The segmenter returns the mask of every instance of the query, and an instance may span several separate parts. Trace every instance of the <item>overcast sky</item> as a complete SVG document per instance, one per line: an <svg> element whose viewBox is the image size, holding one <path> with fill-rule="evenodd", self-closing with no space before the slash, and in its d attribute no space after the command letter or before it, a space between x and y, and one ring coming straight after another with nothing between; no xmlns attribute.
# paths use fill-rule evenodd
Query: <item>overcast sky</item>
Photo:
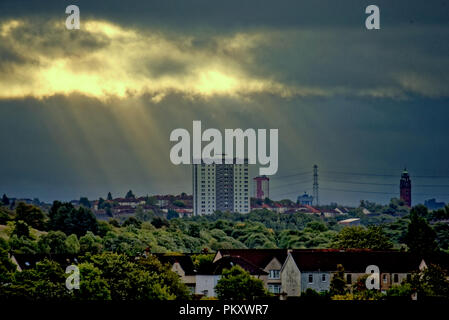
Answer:
<svg viewBox="0 0 449 320"><path fill-rule="evenodd" d="M1 1L0 6L0 192L13 197L37 197L45 201L103 197L110 191L116 196L122 196L131 188L137 195L191 192L191 167L173 165L169 160L170 132L177 128L191 129L193 120L201 120L204 128L279 128L279 171L271 180L271 198L292 198L312 188L312 165L319 165L320 202L355 205L362 199L385 203L398 194L399 177L405 165L412 176L414 204L430 198L449 202L449 1L433 1L431 5L423 1L376 1L381 13L381 29L368 31L365 27L365 8L371 1L208 1L75 1ZM81 30L66 30L65 6L77 3L81 12Z"/></svg>

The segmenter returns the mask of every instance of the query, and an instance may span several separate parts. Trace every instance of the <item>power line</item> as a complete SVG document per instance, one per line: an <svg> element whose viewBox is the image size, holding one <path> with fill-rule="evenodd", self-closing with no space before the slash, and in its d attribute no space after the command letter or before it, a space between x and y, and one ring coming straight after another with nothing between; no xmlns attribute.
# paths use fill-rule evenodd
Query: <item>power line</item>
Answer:
<svg viewBox="0 0 449 320"><path fill-rule="evenodd" d="M289 178L297 176L303 176L301 175L311 174L312 176L312 172L310 171L306 171L308 172L303 172L286 175L280 176L275 176L276 179L285 178Z"/></svg>
<svg viewBox="0 0 449 320"><path fill-rule="evenodd" d="M438 178L449 179L449 176L439 176L423 175L411 175L411 177L416 178Z"/></svg>
<svg viewBox="0 0 449 320"><path fill-rule="evenodd" d="M346 189L326 188L320 188L323 190L334 191L345 192L360 193L364 193L383 194L396 195L399 194L394 192L390 192L370 191L352 190ZM449 194L438 194L418 193L414 193L412 192L413 195L418 196L449 196Z"/></svg>
<svg viewBox="0 0 449 320"><path fill-rule="evenodd" d="M320 180L330 182L348 184L352 184L371 185L390 186L397 186L400 184L395 183L387 184L389 183L384 183L366 182L346 181L331 180L325 179ZM414 184L413 187L435 187L433 188L442 187L449 187L449 185L426 185Z"/></svg>
<svg viewBox="0 0 449 320"><path fill-rule="evenodd" d="M325 171L327 170L321 172L326 173L337 174L346 175L350 175L363 176L367 176L384 177L397 177L401 176L397 174L395 175L384 174L366 173L347 172L337 171Z"/></svg>
<svg viewBox="0 0 449 320"><path fill-rule="evenodd" d="M383 194L388 194L392 195L393 194L398 194L396 193L387 192L369 191L352 190L344 189L326 188L321 188L322 190L335 191L344 192L361 193L366 193Z"/></svg>
<svg viewBox="0 0 449 320"><path fill-rule="evenodd" d="M449 187L449 185L414 185L412 184L413 187Z"/></svg>
<svg viewBox="0 0 449 320"><path fill-rule="evenodd" d="M296 194L297 196L298 192L296 191L291 191L293 192L281 193L283 194L278 194L278 196L283 196L292 194ZM310 190L309 188L307 191Z"/></svg>
<svg viewBox="0 0 449 320"><path fill-rule="evenodd" d="M398 177L401 175L399 174L388 174L368 173L338 171L325 171L327 170L321 172L326 173L345 175L365 176L382 177ZM438 178L449 179L449 175L437 175L439 176L433 175L411 175L411 177L416 178Z"/></svg>
<svg viewBox="0 0 449 320"><path fill-rule="evenodd" d="M333 182L337 183L354 184L371 185L391 186L397 186L400 184L395 184L377 183L364 182L346 181L342 181L334 180L322 179L321 181Z"/></svg>
<svg viewBox="0 0 449 320"><path fill-rule="evenodd" d="M274 190L285 187L290 186L301 184L311 183L312 181L313 180L308 180L306 181L300 181L296 182L283 185L280 185L270 188L271 190L275 189Z"/></svg>

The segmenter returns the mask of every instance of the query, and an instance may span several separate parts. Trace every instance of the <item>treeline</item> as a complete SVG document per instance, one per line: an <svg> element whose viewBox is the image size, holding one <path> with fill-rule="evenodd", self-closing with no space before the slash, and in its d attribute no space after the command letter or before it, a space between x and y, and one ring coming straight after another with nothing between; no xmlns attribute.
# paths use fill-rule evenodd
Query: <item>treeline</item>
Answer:
<svg viewBox="0 0 449 320"><path fill-rule="evenodd" d="M115 300L119 301L134 300L161 300L190 299L190 293L187 287L181 281L178 275L171 270L171 266L162 264L155 256L142 257L131 259L128 255L109 252L105 252L101 254L89 254L82 256L78 256L76 265L79 269L79 275L82 280L79 284L79 288L69 289L66 285L67 275L61 263L50 257L38 262L35 267L20 271L16 270L16 266L9 260L6 253L8 249L6 241L0 238L0 300L8 299L47 300Z"/></svg>
<svg viewBox="0 0 449 320"><path fill-rule="evenodd" d="M75 208L72 204L55 201L47 214L35 206L21 203L12 211L0 206L0 225L7 225L0 230L0 236L6 239L12 253L45 253L72 254L99 253L107 251L134 256L146 250L153 252L173 252L196 253L206 251L212 252L220 249L245 248L337 248L406 249L411 246L415 247L424 246L428 251L431 246L435 250L449 251L449 225L444 223L430 224L435 214L422 206L415 206L408 215L396 218L393 222L382 224L371 224L367 226L344 228L338 224L336 218L327 218L302 213L280 214L266 210L255 210L248 214L226 213L218 212L211 215L169 219L152 213L138 214L121 222L114 219L107 221L98 221L91 210L82 206ZM408 236L410 225L417 226L413 236Z"/></svg>

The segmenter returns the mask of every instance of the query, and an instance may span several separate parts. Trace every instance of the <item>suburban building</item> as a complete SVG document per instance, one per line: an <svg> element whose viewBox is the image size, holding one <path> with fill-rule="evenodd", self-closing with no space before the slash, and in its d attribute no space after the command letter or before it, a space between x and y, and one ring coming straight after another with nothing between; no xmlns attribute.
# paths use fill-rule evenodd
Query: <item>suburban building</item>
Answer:
<svg viewBox="0 0 449 320"><path fill-rule="evenodd" d="M171 263L173 269L190 288L192 292L202 296L216 297L215 287L219 280L224 268L230 269L233 265L239 265L254 277L262 280L266 289L283 299L299 296L309 288L318 292L329 291L332 278L337 271L338 265L342 265L344 272L344 278L349 289L365 274L368 266L376 265L379 269L380 290L384 292L393 286L398 285L410 276L412 272L422 270L426 264L424 260L407 252L395 251L376 251L364 249L350 249L346 250L332 249L225 249L216 252L210 268L197 272L190 260L190 255L167 257L166 255L158 256L163 261Z"/></svg>
<svg viewBox="0 0 449 320"><path fill-rule="evenodd" d="M444 203L446 202L437 202L435 198L432 199L426 200L425 199L424 205L430 210L436 210L444 208L446 204Z"/></svg>
<svg viewBox="0 0 449 320"><path fill-rule="evenodd" d="M163 264L169 264L171 268L189 288L190 292L199 296L216 297L215 288L222 275L223 269L229 269L236 265L240 266L252 276L262 281L266 289L284 299L301 296L308 288L320 292L330 290L331 281L340 264L344 270L344 278L349 289L362 277L366 275L368 266L377 266L379 270L379 289L384 292L396 285L400 285L403 281L409 278L412 273L426 268L426 262L420 257L407 252L397 251L377 251L365 249L349 249L345 250L333 249L223 249L216 252L211 263L196 270L192 258L192 254L168 253L153 253ZM49 255L11 254L10 259L16 264L18 272L24 270L35 267L36 263ZM53 254L50 258L57 261L64 267L73 264L78 264L77 257L73 255L58 255ZM446 258L431 262L447 268L449 264ZM150 255L148 249L143 255Z"/></svg>
<svg viewBox="0 0 449 320"><path fill-rule="evenodd" d="M228 257L235 257L241 259L241 261L245 261L263 271L265 274L259 272L258 278L262 280L267 290L276 294L281 294L281 279L280 274L281 268L287 256L287 249L224 249L218 251L215 256L214 263Z"/></svg>
<svg viewBox="0 0 449 320"><path fill-rule="evenodd" d="M319 292L330 290L330 283L333 275L337 270L337 265L342 265L344 269L344 276L348 287L352 286L362 276L366 274L366 268L371 265L379 266L380 274L380 290L385 291L395 285L399 285L404 280L414 271L418 271L423 260L418 257L406 252L392 251L377 251L357 249L348 250L328 249L312 249L308 250L290 250L281 271L282 286L282 290L285 296L299 296L309 288Z"/></svg>
<svg viewBox="0 0 449 320"><path fill-rule="evenodd" d="M303 205L307 205L312 206L313 200L313 196L307 194L307 192L304 192L304 194L300 196L298 196L297 201L297 203Z"/></svg>
<svg viewBox="0 0 449 320"><path fill-rule="evenodd" d="M233 164L226 164L223 159L223 164L207 164L203 162L200 164L193 164L193 215L205 215L214 213L216 211L246 213L250 213L249 168L247 159L241 164L236 164L235 158Z"/></svg>
<svg viewBox="0 0 449 320"><path fill-rule="evenodd" d="M266 176L258 176L253 179L255 184L254 189L254 197L257 199L264 200L265 198L269 198L269 178Z"/></svg>

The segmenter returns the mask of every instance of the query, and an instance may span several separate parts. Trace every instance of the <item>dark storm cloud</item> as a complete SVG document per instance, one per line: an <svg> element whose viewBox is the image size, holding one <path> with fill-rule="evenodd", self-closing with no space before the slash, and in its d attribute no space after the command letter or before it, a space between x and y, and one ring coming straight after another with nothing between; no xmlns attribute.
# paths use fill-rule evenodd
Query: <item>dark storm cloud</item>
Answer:
<svg viewBox="0 0 449 320"><path fill-rule="evenodd" d="M333 23L320 26L310 23L286 26L267 23L259 28L252 24L239 28L226 30L227 36L222 36L223 30L219 25L210 24L206 33L199 32L194 24L180 31L168 22L172 17L162 3L154 3L162 8L160 14L167 18L163 27L151 23L139 24L139 28L126 29L133 23L121 25L111 24L112 18L108 16L107 25L86 25L76 32L65 32L63 20L59 24L51 9L45 17L39 15L40 10L32 11L33 15L25 15L19 26L11 29L2 39L1 49L6 50L11 58L18 64L31 60L34 65L46 61L44 66L25 71L32 74L54 74L57 68L59 76L74 77L74 73L87 77L91 76L93 71L109 71L113 73L100 82L114 81L114 74L121 72L142 76L140 88L132 79L117 78L122 84L115 83L93 91L117 94L112 88L128 86L123 92L138 92L148 89L159 92L161 98L167 91L178 90L186 82L194 85L189 89L194 95L203 90L204 84L191 80L214 77L213 88L227 81L234 87L231 91L243 94L248 91L267 91L286 97L311 95L326 96L338 95L384 97L403 99L415 94L430 97L449 96L448 81L449 58L447 60L449 29L447 24L428 23L426 9L422 12L418 23L400 24L401 18L396 23L383 27L380 31L369 32L363 27L363 23L351 24L351 9L346 12L346 25L335 17L328 19ZM50 85L43 90L28 87L18 91L39 96L67 92L67 87L55 92L56 85ZM133 40L114 35L107 31L108 26L118 28L119 32L134 32L138 35ZM117 4L113 3L95 17L95 23L112 11ZM386 11L401 16L398 5L385 5ZM194 20L200 27L207 24L209 17L206 13L203 19ZM408 3L405 12L414 13L417 5ZM17 70L13 81L26 78L21 74ZM171 11L184 9L184 2ZM136 3L125 16L140 6ZM347 1L342 6L353 6L354 2ZM210 4L204 4L204 10L212 10ZM329 5L322 4L325 16ZM191 11L200 4L193 1ZM171 78L162 85L158 80ZM79 87L71 91L87 92ZM257 12L267 10L263 5ZM57 59L61 59L58 64L52 65ZM246 3L241 10L248 10ZM4 62L11 69L11 62ZM27 53L27 59L19 59ZM314 16L315 9L309 12ZM215 73L208 75L207 70Z"/></svg>
<svg viewBox="0 0 449 320"><path fill-rule="evenodd" d="M12 49L2 45L0 45L0 72L3 73L7 73L11 72L14 65L21 64L29 63L33 61L34 60L28 59Z"/></svg>
<svg viewBox="0 0 449 320"><path fill-rule="evenodd" d="M31 51L38 52L49 58L58 58L62 57L69 58L83 55L87 51L96 51L110 44L107 38L102 38L92 33L81 30L77 33L63 32L65 29L63 22L58 24L56 20L50 20L40 17L36 17L30 18L25 15L23 22L9 31L7 36L1 36L2 41L0 48L5 48L11 52L11 55L20 56L18 50L22 49L26 46ZM17 50L14 55L13 50ZM16 61L19 63L24 61Z"/></svg>
<svg viewBox="0 0 449 320"><path fill-rule="evenodd" d="M188 73L188 68L184 63L175 61L170 59L163 58L158 61L150 61L145 65L144 72L150 74L151 76L156 78L161 76L168 75L175 75Z"/></svg>
<svg viewBox="0 0 449 320"><path fill-rule="evenodd" d="M174 29L178 31L189 29L196 29L199 33L201 28L216 28L224 30L228 29L254 27L282 27L333 26L331 27L357 25L361 27L366 15L364 9L373 1L347 0L338 1L324 0L291 1L253 0L241 1L237 0L221 1L199 0L185 1L181 0L173 1L160 0L140 1L133 0L127 1L125 8L123 1L118 0L100 1L87 1L75 1L80 8L82 15L101 17L120 23L158 26L164 29ZM398 24L448 24L449 4L447 0L438 0L428 3L418 0L411 1L403 0L379 0L374 3L381 8L382 16L382 21L386 26ZM65 7L73 3L73 1L21 1L7 0L0 3L0 11L3 16L10 17L24 14L37 15L65 16Z"/></svg>
<svg viewBox="0 0 449 320"><path fill-rule="evenodd" d="M293 30L272 34L268 42L258 47L255 63L246 66L252 74L263 76L275 76L278 81L291 85L304 84L326 88L350 88L378 96L396 96L401 98L410 93L416 93L429 96L449 96L449 88L447 84L449 80L449 60L447 56L449 49L449 28L438 26L423 26L419 27L401 28L397 27L377 33L372 33L352 28L332 30L323 29ZM348 93L342 89L341 93Z"/></svg>

